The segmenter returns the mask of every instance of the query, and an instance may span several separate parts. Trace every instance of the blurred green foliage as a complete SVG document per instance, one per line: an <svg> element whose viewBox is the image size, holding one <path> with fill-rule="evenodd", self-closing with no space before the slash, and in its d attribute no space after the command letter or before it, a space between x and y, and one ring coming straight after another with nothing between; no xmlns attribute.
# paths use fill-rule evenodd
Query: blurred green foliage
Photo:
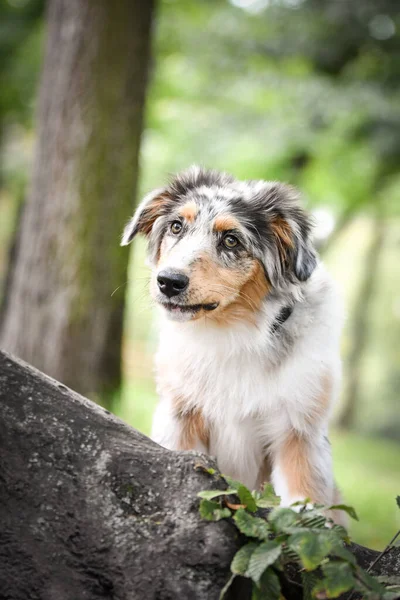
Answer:
<svg viewBox="0 0 400 600"><path fill-rule="evenodd" d="M230 0L160 0L156 17L151 84L148 95L146 126L143 139L141 193L161 184L169 173L196 163L233 172L239 178L283 179L299 186L310 209L320 209L334 224L333 234L325 240L325 258L345 294L349 314L343 342L345 365L352 345L354 315L363 309L356 296L364 276L374 277L372 304L364 320L369 335L361 356L360 401L353 426L359 433L335 433L333 440L337 476L347 502L356 506L362 520L352 526L356 541L382 548L397 525L393 496L399 493L399 445L360 434L385 435L400 440L399 388L400 384L400 272L397 265L400 242L400 16L397 0ZM6 251L14 230L19 201L23 196L32 155L33 123L44 36L44 0L0 0L0 210L0 280L5 271ZM116 411L129 422L148 434L156 396L151 368L156 336L148 294L143 241L135 245L127 287L128 301L124 347L125 389ZM377 272L370 273L365 259L377 217L385 219L385 234Z"/></svg>

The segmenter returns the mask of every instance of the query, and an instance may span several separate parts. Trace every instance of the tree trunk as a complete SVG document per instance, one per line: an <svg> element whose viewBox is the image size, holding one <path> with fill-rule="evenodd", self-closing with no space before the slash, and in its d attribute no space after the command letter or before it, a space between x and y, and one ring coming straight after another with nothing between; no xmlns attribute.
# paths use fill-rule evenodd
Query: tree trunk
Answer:
<svg viewBox="0 0 400 600"><path fill-rule="evenodd" d="M197 493L204 488L225 488L222 478L208 475L197 466L216 467L210 458L195 452L172 452L162 448L103 409L5 353L0 352L0 496L1 517L0 538L0 600L98 600L106 598L112 600L216 600L229 577L229 565L240 543L233 524L225 520L215 523L202 520L199 515ZM392 548L373 569L375 574L400 575L399 548ZM248 600L251 596L248 581L237 577L226 599ZM351 548L362 566L367 567L380 553L355 545ZM285 599L300 600L302 596L300 586L284 580Z"/></svg>
<svg viewBox="0 0 400 600"><path fill-rule="evenodd" d="M385 226L381 217L375 217L371 241L364 262L365 266L362 281L354 305L353 313L354 317L352 331L352 344L346 367L347 377L346 391L343 402L343 408L338 423L340 427L350 429L354 427L360 396L360 387L362 363L368 339L368 329L371 307L376 287L379 261L385 238Z"/></svg>
<svg viewBox="0 0 400 600"><path fill-rule="evenodd" d="M120 231L131 211L137 182L139 149L148 66L153 0L50 0L48 16L48 39L40 95L37 150L30 190L22 217L15 254L2 314L0 336L1 345L73 388L87 394L102 394L114 391L120 384L120 351L128 254L119 248Z"/></svg>

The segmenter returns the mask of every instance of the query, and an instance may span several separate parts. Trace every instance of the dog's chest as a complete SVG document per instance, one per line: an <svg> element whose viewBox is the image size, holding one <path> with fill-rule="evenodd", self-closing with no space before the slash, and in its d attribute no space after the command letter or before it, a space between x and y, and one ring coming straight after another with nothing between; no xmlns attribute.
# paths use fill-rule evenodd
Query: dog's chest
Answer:
<svg viewBox="0 0 400 600"><path fill-rule="evenodd" d="M244 331L235 336L213 336L211 332L204 332L196 337L187 334L178 336L162 335L156 361L160 395L164 396L166 391L173 401L174 394L180 401L183 397L188 407L199 408L208 419L214 423L241 420L253 416L258 418L262 415L268 415L272 418L277 409L282 409L282 402L285 395L285 386L279 369L269 367L267 354L268 349Z"/></svg>

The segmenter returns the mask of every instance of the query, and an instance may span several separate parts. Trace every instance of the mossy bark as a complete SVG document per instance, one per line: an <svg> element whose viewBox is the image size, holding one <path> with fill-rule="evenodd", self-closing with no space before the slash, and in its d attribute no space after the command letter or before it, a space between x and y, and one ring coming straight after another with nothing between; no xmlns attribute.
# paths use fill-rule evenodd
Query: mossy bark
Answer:
<svg viewBox="0 0 400 600"><path fill-rule="evenodd" d="M95 0L50 0L48 14L48 41L41 86L38 121L38 139L31 186L21 219L17 245L2 314L0 341L3 346L69 386L85 394L96 395L114 391L120 383L120 352L128 253L119 248L120 231L132 210L138 174L138 159L149 58L153 0Z"/></svg>

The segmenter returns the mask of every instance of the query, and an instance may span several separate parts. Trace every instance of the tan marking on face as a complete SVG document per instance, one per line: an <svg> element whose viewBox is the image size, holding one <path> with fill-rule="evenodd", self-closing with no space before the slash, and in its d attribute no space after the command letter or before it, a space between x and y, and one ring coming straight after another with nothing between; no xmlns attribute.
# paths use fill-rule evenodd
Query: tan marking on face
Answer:
<svg viewBox="0 0 400 600"><path fill-rule="evenodd" d="M186 401L184 397L178 396L174 402L174 407L176 415L180 423L180 427L179 450L188 450L195 449L197 444L200 441L208 450L209 442L209 430L202 413L200 409L194 408L187 410L185 407Z"/></svg>
<svg viewBox="0 0 400 600"><path fill-rule="evenodd" d="M182 206L182 207L179 212L180 215L189 222L194 222L198 212L198 208L197 204L193 201L191 201Z"/></svg>
<svg viewBox="0 0 400 600"><path fill-rule="evenodd" d="M229 285L235 289L235 298L228 304L206 315L206 317L211 319L222 326L227 326L238 321L246 321L255 324L258 310L260 309L263 300L269 292L269 286L262 267L258 260L253 260L251 268L247 274L247 278L243 281L241 276L235 276L235 273L231 274L229 281Z"/></svg>
<svg viewBox="0 0 400 600"><path fill-rule="evenodd" d="M287 221L280 217L276 217L271 223L271 227L276 239L281 260L283 263L286 259L287 254L287 250L294 247L293 236L291 228Z"/></svg>
<svg viewBox="0 0 400 600"><path fill-rule="evenodd" d="M312 502L324 504L330 501L330 498L326 498L326 492L324 483L313 468L309 455L310 451L309 444L306 438L297 432L292 431L288 436L281 450L279 458L279 464L287 482L288 490L290 496L304 499L309 498Z"/></svg>
<svg viewBox="0 0 400 600"><path fill-rule="evenodd" d="M213 227L215 231L220 232L238 229L240 228L240 224L236 218L230 215L221 215L216 218L214 222Z"/></svg>

